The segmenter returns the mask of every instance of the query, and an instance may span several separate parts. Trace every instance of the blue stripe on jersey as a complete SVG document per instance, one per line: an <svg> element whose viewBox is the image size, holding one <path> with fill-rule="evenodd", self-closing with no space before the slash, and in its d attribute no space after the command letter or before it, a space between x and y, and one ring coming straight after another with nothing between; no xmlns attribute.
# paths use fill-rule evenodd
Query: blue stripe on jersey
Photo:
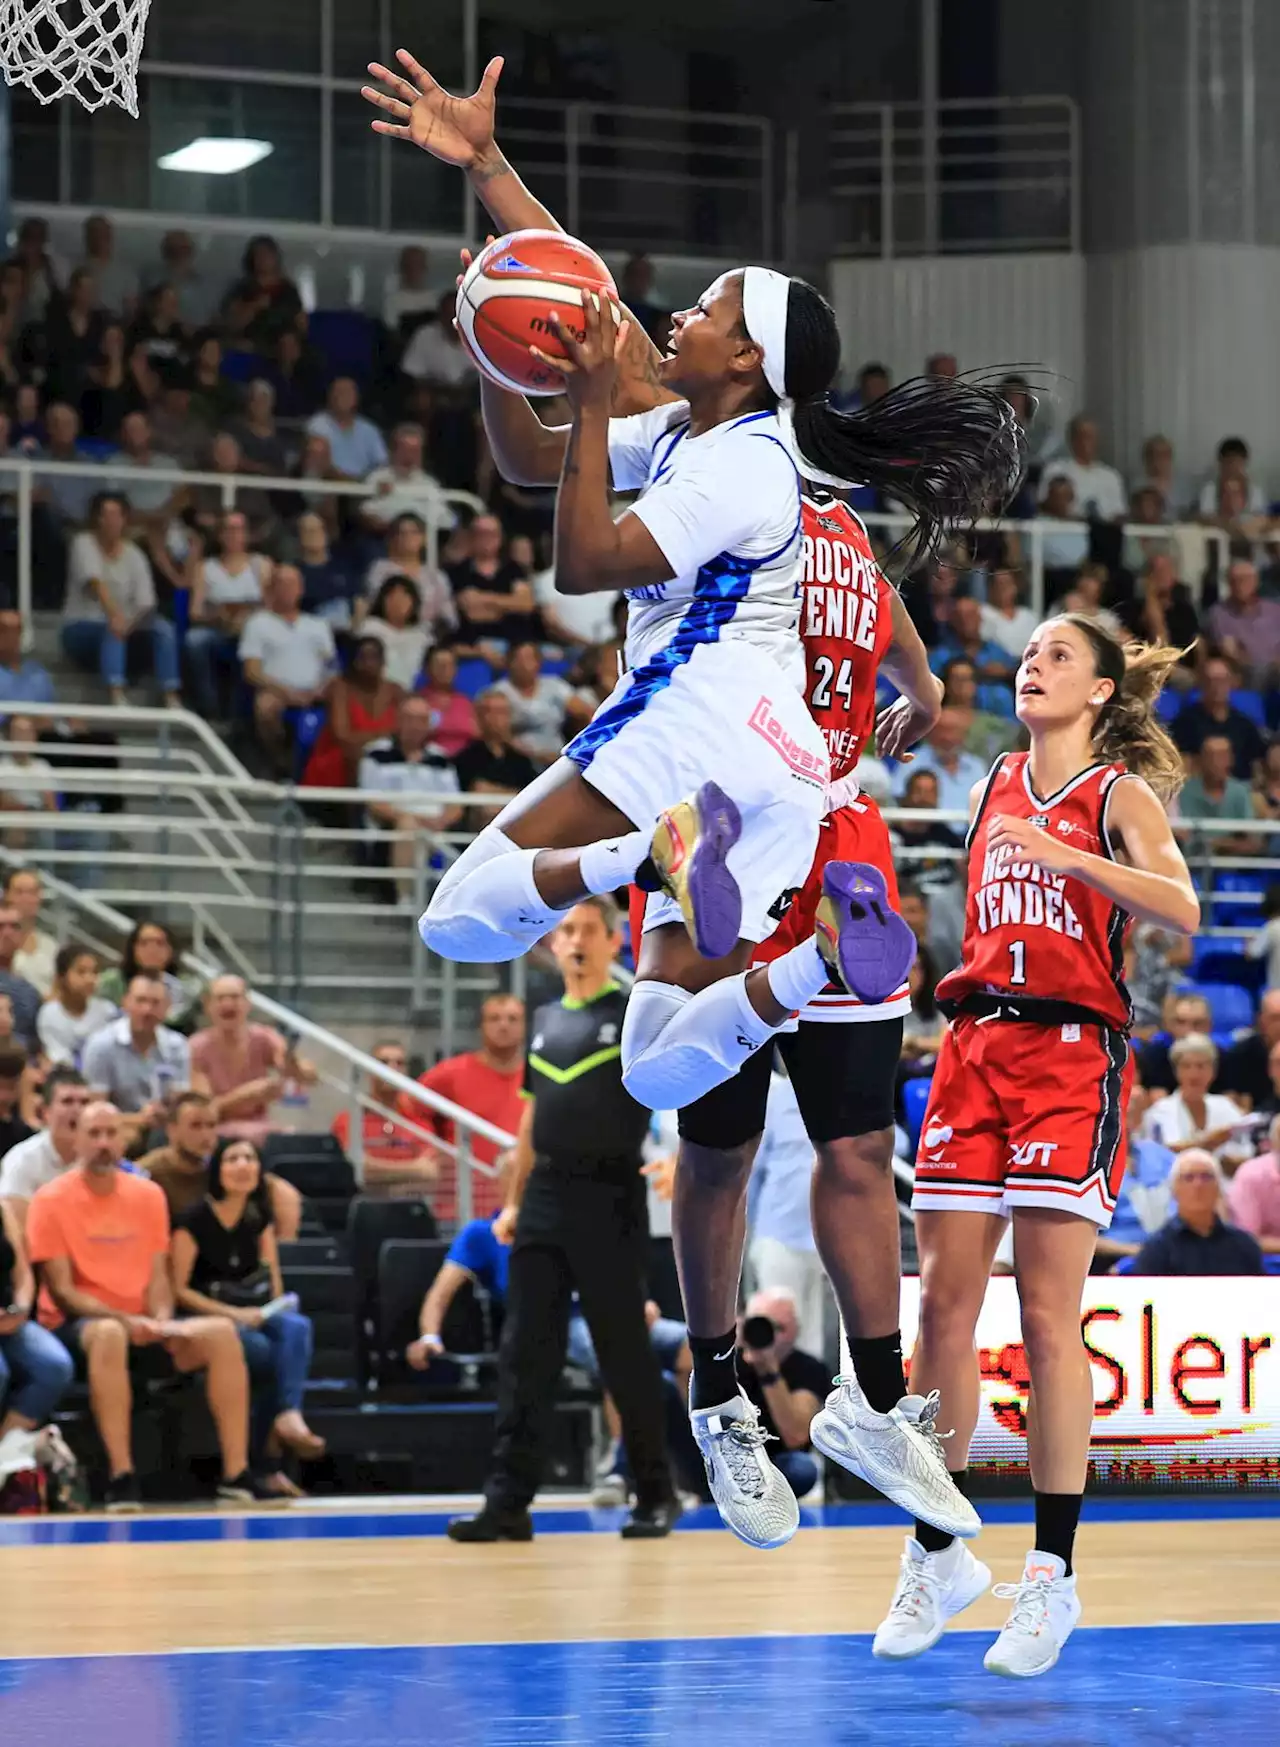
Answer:
<svg viewBox="0 0 1280 1747"><path fill-rule="evenodd" d="M674 463L672 459L675 449L688 432L689 424L687 420L672 434L649 483L656 484L664 477L664 473L670 470Z"/></svg>
<svg viewBox="0 0 1280 1747"><path fill-rule="evenodd" d="M688 612L677 626L671 643L651 660L631 671L632 684L617 704L605 707L565 749L565 755L586 770L598 751L641 714L651 699L670 684L674 672L688 661L697 647L718 641L723 627L732 620L740 603L747 597L753 577L763 568L777 560L795 540L800 530L799 518L787 540L769 555L750 558L723 554L700 569Z"/></svg>

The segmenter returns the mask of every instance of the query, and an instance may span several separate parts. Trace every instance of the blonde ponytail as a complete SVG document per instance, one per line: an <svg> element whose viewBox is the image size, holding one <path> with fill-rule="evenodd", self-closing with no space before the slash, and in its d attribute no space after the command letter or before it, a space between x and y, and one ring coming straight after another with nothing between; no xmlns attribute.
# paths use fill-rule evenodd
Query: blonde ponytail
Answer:
<svg viewBox="0 0 1280 1747"><path fill-rule="evenodd" d="M1093 731L1094 748L1100 760L1123 763L1130 771L1143 778L1166 805L1176 796L1186 776L1180 752L1156 713L1157 701L1168 676L1187 652L1165 643L1149 644L1134 640L1121 641L1093 620L1081 614L1063 614L1062 618L1085 635L1094 651L1097 673L1114 681L1115 691L1100 710Z"/></svg>

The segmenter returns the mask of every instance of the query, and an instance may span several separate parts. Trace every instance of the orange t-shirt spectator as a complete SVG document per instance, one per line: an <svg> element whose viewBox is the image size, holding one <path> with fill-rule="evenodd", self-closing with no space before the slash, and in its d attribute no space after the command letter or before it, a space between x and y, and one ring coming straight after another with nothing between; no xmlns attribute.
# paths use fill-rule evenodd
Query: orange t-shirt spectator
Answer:
<svg viewBox="0 0 1280 1747"><path fill-rule="evenodd" d="M418 1079L421 1085L514 1136L520 1123L525 1066L525 1014L523 1002L517 996L497 994L487 997L481 1009L481 1043L478 1049L441 1061ZM456 1215L456 1169L453 1154L442 1154L437 1186L429 1198L438 1219L453 1219ZM472 1217L491 1217L504 1203L504 1185L499 1177L474 1172L472 1183ZM447 1145L455 1142L455 1124L444 1116L433 1114L404 1094L399 1103L401 1114L432 1128ZM478 1137L473 1148L476 1161L492 1167L501 1149L491 1141Z"/></svg>
<svg viewBox="0 0 1280 1747"><path fill-rule="evenodd" d="M124 1315L147 1315L147 1296L156 1255L167 1255L170 1232L166 1198L157 1184L121 1169L113 1172L107 1188L92 1188L83 1169L76 1168L39 1188L29 1204L26 1231L28 1250L33 1266L61 1256L69 1260L74 1287ZM46 1327L55 1328L65 1320L45 1288L41 1289L38 1320Z"/></svg>

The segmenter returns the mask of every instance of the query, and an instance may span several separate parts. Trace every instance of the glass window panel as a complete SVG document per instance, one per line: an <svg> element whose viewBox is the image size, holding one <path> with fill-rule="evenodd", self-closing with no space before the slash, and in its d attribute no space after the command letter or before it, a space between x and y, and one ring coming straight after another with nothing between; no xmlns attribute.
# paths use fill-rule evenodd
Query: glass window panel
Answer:
<svg viewBox="0 0 1280 1747"><path fill-rule="evenodd" d="M18 88L10 92L10 163L12 199L53 204L58 198L58 105L41 105L33 95Z"/></svg>
<svg viewBox="0 0 1280 1747"><path fill-rule="evenodd" d="M186 0L156 0L149 17L143 54L145 60L314 73L320 72L321 0L288 0L284 5L264 4L262 0L217 0L212 8Z"/></svg>
<svg viewBox="0 0 1280 1747"><path fill-rule="evenodd" d="M320 215L320 95L318 90L196 79L144 76L139 122L116 109L72 113L72 199L74 203L169 212L195 220L201 216L317 222ZM272 153L253 167L227 176L160 170L157 159L201 136L262 139L272 143Z"/></svg>

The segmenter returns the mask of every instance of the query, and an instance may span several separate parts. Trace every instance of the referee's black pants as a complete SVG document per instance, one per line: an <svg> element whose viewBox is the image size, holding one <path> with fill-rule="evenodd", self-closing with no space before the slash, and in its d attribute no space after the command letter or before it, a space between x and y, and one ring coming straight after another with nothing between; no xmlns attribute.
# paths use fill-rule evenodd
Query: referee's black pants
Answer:
<svg viewBox="0 0 1280 1747"><path fill-rule="evenodd" d="M673 1489L665 1448L663 1384L645 1320L648 1228L646 1186L635 1169L625 1181L612 1181L539 1162L528 1178L513 1245L499 1363L497 1426L492 1468L484 1491L491 1506L508 1511L528 1507L540 1484L566 1351L571 1294L576 1287L598 1356L602 1383L617 1407L638 1502L646 1506L670 1499Z"/></svg>

